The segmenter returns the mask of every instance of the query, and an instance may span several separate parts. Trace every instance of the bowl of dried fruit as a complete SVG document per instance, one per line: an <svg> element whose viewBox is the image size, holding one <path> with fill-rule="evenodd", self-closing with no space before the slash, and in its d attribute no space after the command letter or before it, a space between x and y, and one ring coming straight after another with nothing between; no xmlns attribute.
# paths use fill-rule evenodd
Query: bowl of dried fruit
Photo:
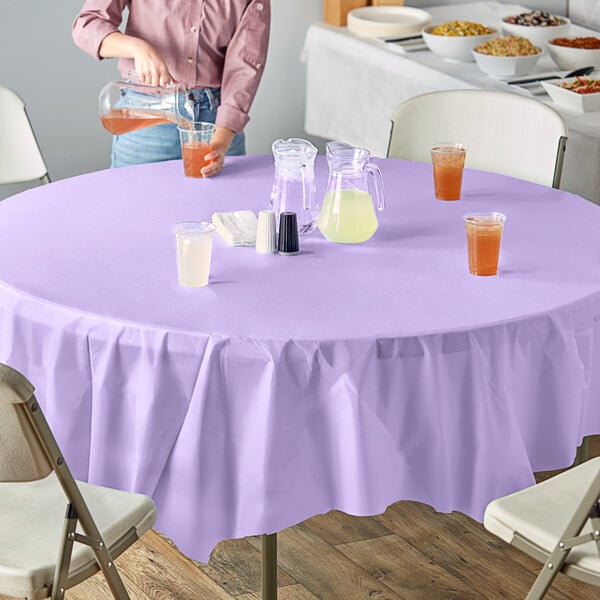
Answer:
<svg viewBox="0 0 600 600"><path fill-rule="evenodd" d="M543 50L533 44L526 38L515 36L499 36L475 47L472 51L473 56L481 70L490 76L496 78L502 78L526 75L531 73L540 57L544 54Z"/></svg>
<svg viewBox="0 0 600 600"><path fill-rule="evenodd" d="M600 110L600 79L589 77L576 77L564 79L559 79L541 82L544 88L553 101L559 105L577 112L583 112L596 111Z"/></svg>
<svg viewBox="0 0 600 600"><path fill-rule="evenodd" d="M434 53L449 61L460 62L474 62L471 52L472 48L492 38L498 34L497 29L482 24L465 21L451 21L423 28L421 32L424 40L430 50Z"/></svg>
<svg viewBox="0 0 600 600"><path fill-rule="evenodd" d="M549 40L559 37L568 35L570 24L570 20L566 17L553 15L545 11L536 10L508 16L502 19L502 29L505 34L525 37L538 47L543 48Z"/></svg>
<svg viewBox="0 0 600 600"><path fill-rule="evenodd" d="M560 37L550 40L547 45L549 53L554 62L562 69L567 70L571 70L588 66L593 66L600 69L600 38L592 36L584 37Z"/></svg>

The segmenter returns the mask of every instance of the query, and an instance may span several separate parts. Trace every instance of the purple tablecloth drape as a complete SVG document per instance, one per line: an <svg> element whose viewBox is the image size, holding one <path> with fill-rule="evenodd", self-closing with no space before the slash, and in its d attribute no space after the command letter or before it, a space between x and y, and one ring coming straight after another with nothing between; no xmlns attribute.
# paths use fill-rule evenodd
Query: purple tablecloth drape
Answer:
<svg viewBox="0 0 600 600"><path fill-rule="evenodd" d="M318 231L302 241L300 256L258 255L252 247L231 248L215 238L210 286L190 290L177 285L172 224L184 220L210 220L213 211L268 208L273 169L271 156L230 159L220 177L209 180L184 179L179 161L104 171L58 182L11 197L0 204L0 360L20 369L35 385L50 422L77 478L149 494L158 505L158 526L190 557L206 562L214 545L222 539L276 531L333 508L360 515L379 513L397 499L420 500L442 511L460 510L480 520L488 500L533 483L533 471L568 466L584 434L600 433L600 208L576 196L494 174L466 171L462 201L443 202L433 199L431 165L381 159L388 208L373 239L361 245L329 244ZM472 210L496 210L507 214L499 277L475 277L468 274L463 214ZM326 186L326 162L318 156L315 181L320 198Z"/></svg>

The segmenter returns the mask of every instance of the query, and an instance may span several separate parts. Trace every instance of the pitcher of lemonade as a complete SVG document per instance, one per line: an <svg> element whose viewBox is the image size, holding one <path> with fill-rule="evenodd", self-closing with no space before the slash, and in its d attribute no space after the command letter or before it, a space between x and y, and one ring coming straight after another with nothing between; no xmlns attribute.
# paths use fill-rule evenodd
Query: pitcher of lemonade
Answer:
<svg viewBox="0 0 600 600"><path fill-rule="evenodd" d="M113 134L118 135L146 127L167 123L175 123L179 125L186 125L194 122L193 103L188 99L185 87L181 84L175 83L168 86L162 87L124 81L112 81L101 90L99 97L99 105L101 122L105 128Z"/></svg>
<svg viewBox="0 0 600 600"><path fill-rule="evenodd" d="M342 142L328 142L326 146L326 153L329 169L328 183L318 221L318 228L328 240L339 243L360 243L369 240L378 228L378 222L374 206L376 200L378 212L385 210L385 205L382 175L377 165L370 161L370 153L366 149L358 148Z"/></svg>
<svg viewBox="0 0 600 600"><path fill-rule="evenodd" d="M279 138L272 145L275 167L275 172L271 195L271 209L276 212L277 223L282 212L295 212L297 216L298 234L303 235L311 233L316 227L319 214L319 208L316 193L314 175L314 163L317 152L317 148L307 140L295 138L284 140Z"/></svg>

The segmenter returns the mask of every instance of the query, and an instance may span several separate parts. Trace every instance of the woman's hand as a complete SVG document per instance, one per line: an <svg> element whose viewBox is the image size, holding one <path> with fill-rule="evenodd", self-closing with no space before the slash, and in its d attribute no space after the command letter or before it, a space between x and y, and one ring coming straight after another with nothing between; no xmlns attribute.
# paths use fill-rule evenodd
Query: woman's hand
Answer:
<svg viewBox="0 0 600 600"><path fill-rule="evenodd" d="M137 77L142 82L154 86L166 86L173 83L173 78L166 64L160 55L153 46L142 40L138 40L134 47L133 55Z"/></svg>
<svg viewBox="0 0 600 600"><path fill-rule="evenodd" d="M140 82L155 86L165 86L170 84L174 81L164 60L152 45L139 38L118 32L114 32L105 37L100 47L100 56L107 58L114 58L121 57L134 59L136 75Z"/></svg>
<svg viewBox="0 0 600 600"><path fill-rule="evenodd" d="M235 135L235 132L229 129L222 127L216 127L212 142L213 151L204 157L212 162L203 168L201 172L203 177L212 177L219 174L225 162L225 156Z"/></svg>

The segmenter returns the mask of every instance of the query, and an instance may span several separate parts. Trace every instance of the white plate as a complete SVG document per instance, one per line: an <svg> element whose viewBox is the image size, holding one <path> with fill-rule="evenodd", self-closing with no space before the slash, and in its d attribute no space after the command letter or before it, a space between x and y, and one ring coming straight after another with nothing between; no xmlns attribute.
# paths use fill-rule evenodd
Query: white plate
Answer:
<svg viewBox="0 0 600 600"><path fill-rule="evenodd" d="M561 83L565 82L569 83L575 80L575 78L569 78L560 80L542 81L541 83L548 94L555 103L566 108L579 112L600 111L600 92L589 94L580 94L565 88L561 87ZM589 79L598 79L592 73Z"/></svg>
<svg viewBox="0 0 600 600"><path fill-rule="evenodd" d="M415 8L399 6L368 6L351 10L347 16L347 22L348 30L360 37L389 37L412 32L418 32L431 21L431 16L428 12Z"/></svg>

